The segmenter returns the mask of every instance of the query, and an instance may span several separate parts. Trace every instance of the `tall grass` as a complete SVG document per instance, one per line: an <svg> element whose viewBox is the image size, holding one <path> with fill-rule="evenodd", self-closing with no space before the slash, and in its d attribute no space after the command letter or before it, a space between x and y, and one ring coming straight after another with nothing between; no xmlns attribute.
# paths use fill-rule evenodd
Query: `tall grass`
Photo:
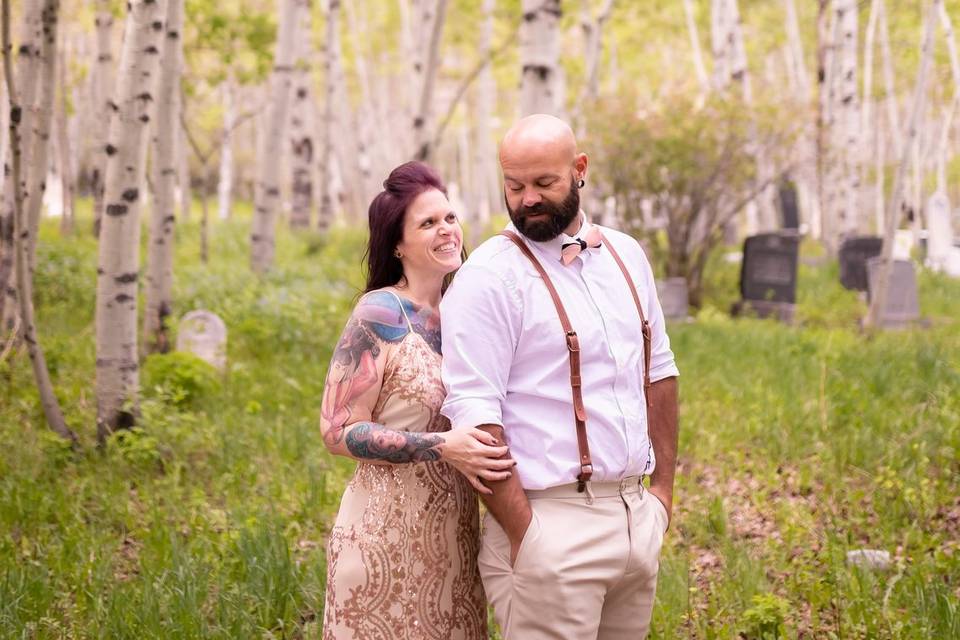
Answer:
<svg viewBox="0 0 960 640"><path fill-rule="evenodd" d="M46 430L24 350L0 363L0 638L319 638L325 578L324 540L353 465L326 455L315 424L328 358L360 284L361 234L339 229L327 236L279 234L276 270L260 280L247 269L247 226L242 218L213 226L210 264L200 264L196 223L177 228L176 312L205 307L221 316L229 327L228 370L222 379L194 362L151 358L144 370L139 428L114 437L103 451L95 448L93 311L96 262L96 242L83 234L61 239L54 223L42 229L36 286L41 335L60 400L84 447L74 453ZM866 309L863 301L837 284L836 265L802 266L797 327L725 315L736 294L737 267L718 256L710 265L706 304L694 323L670 327L681 373L681 463L674 520L664 551L653 635L658 638L759 638L763 637L960 638L960 507L957 475L960 470L960 283L921 271L921 305L930 327L895 333L861 334L856 321ZM888 550L895 560L889 572L866 572L846 565L845 551L862 547Z"/></svg>

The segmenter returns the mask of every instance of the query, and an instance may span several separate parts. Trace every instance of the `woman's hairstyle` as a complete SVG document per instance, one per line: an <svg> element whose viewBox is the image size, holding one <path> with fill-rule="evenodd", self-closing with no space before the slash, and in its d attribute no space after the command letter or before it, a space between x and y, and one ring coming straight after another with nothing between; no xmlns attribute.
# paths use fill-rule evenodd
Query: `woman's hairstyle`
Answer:
<svg viewBox="0 0 960 640"><path fill-rule="evenodd" d="M393 169L383 184L384 190L373 199L368 210L369 238L365 255L367 266L367 279L364 292L398 284L403 276L403 268L400 260L394 253L402 238L406 211L412 202L424 191L435 189L447 195L446 188L436 171L426 164L418 161L410 161Z"/></svg>

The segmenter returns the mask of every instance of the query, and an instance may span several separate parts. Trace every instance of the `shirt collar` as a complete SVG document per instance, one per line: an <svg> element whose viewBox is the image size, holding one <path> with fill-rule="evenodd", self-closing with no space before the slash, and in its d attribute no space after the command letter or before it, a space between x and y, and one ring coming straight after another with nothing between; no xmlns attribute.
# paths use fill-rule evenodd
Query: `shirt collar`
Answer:
<svg viewBox="0 0 960 640"><path fill-rule="evenodd" d="M534 241L528 238L518 231L512 221L508 223L506 229L517 233L526 242L537 249L544 255L554 259L559 263L561 260L561 251L563 244L581 239L586 235L593 226L581 208L579 213L581 224L580 228L576 234L572 236L562 232L556 237L550 240L542 242ZM581 259L584 261L591 252L585 251L580 254Z"/></svg>

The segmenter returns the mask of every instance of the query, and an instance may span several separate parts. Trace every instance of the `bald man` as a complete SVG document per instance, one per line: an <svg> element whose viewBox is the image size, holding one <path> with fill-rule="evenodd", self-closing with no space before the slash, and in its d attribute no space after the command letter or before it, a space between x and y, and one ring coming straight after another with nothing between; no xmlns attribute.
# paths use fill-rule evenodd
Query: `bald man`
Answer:
<svg viewBox="0 0 960 640"><path fill-rule="evenodd" d="M486 592L507 640L642 639L649 630L663 537L670 521L677 442L677 371L649 263L638 243L626 234L591 224L580 207L579 192L587 177L588 156L579 152L570 126L555 117L537 114L520 120L505 136L499 148L506 203L515 240L499 234L477 248L459 271L441 303L443 375L448 394L441 410L455 428L481 427L507 443L517 467L506 481L488 483L493 495L483 497L487 507L479 562ZM576 337L568 337L547 283L554 288ZM641 311L651 330L644 339Z"/></svg>

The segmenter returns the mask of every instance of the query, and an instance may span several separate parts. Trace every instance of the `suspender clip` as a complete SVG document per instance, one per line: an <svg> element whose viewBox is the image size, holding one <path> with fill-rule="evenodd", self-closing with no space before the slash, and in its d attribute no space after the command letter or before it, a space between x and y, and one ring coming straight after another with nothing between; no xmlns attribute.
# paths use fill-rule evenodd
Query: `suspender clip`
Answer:
<svg viewBox="0 0 960 640"><path fill-rule="evenodd" d="M579 353L580 350L578 337L575 331L571 330L566 333L566 337L567 347L570 352L575 353Z"/></svg>

